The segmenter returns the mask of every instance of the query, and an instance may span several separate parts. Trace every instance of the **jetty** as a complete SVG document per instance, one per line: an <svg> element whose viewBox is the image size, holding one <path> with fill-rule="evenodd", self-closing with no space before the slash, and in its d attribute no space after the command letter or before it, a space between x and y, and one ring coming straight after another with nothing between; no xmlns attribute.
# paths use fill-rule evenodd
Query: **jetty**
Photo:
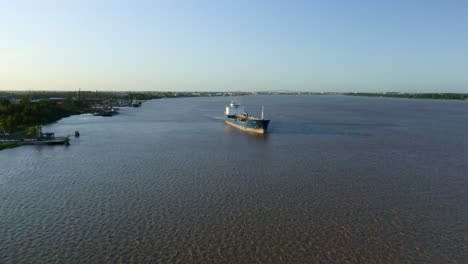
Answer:
<svg viewBox="0 0 468 264"><path fill-rule="evenodd" d="M56 137L54 133L50 132L44 133L42 131L42 126L36 126L36 136L31 136L19 134L12 134L14 135L6 134L0 134L0 144L28 145L69 145L69 136Z"/></svg>

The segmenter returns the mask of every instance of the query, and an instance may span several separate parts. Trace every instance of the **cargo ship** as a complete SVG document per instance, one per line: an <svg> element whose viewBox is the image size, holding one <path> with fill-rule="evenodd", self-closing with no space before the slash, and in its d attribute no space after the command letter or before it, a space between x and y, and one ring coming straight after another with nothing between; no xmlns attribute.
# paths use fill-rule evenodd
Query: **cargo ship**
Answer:
<svg viewBox="0 0 468 264"><path fill-rule="evenodd" d="M267 132L268 127L270 120L264 119L264 109L262 106L262 113L260 118L254 117L245 112L243 106L233 100L232 100L230 104L226 106L225 115L226 115L225 122L227 124L245 131L263 134Z"/></svg>

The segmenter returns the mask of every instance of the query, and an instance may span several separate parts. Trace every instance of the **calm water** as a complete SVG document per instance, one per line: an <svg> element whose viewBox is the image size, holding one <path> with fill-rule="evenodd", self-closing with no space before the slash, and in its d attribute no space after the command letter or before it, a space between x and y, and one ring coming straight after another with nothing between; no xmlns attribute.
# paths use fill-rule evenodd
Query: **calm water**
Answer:
<svg viewBox="0 0 468 264"><path fill-rule="evenodd" d="M272 119L270 134L263 136L247 134L225 125L222 120L222 113L229 98L188 98L155 100L144 103L141 109L121 109L121 115L109 118L84 115L67 118L44 129L60 135L79 130L83 136L71 141L71 146L28 146L0 151L0 262L139 262L222 263L283 262L288 263L335 262L463 262L468 206L468 102L332 96L249 96L240 99L254 115L265 105L266 116Z"/></svg>

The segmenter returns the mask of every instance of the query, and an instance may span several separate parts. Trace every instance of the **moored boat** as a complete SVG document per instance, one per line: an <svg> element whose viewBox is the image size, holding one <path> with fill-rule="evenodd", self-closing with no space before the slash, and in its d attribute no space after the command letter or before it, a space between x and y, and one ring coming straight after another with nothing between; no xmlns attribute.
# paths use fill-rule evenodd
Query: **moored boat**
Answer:
<svg viewBox="0 0 468 264"><path fill-rule="evenodd" d="M134 107L140 107L142 103L140 100L138 100L134 99L131 104L133 108Z"/></svg>
<svg viewBox="0 0 468 264"><path fill-rule="evenodd" d="M115 107L104 107L98 112L93 113L94 116L103 116L107 117L112 116L119 114L119 113Z"/></svg>

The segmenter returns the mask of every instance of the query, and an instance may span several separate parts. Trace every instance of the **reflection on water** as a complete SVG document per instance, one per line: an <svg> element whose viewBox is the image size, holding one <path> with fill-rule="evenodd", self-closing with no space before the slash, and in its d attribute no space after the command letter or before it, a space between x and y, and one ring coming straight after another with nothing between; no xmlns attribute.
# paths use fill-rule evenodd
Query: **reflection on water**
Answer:
<svg viewBox="0 0 468 264"><path fill-rule="evenodd" d="M462 262L467 207L466 175L468 168L466 152L468 124L465 120L468 106L465 102L331 96L254 96L242 98L249 110L264 104L271 122L271 133L266 135L249 134L224 124L220 116L229 98L196 98L157 100L145 103L141 109L123 109L120 115L110 118L85 115L67 118L44 129L67 135L78 129L82 137L72 138L71 147L26 146L0 152L0 262L125 262L238 263L269 262L300 263L323 262Z"/></svg>

